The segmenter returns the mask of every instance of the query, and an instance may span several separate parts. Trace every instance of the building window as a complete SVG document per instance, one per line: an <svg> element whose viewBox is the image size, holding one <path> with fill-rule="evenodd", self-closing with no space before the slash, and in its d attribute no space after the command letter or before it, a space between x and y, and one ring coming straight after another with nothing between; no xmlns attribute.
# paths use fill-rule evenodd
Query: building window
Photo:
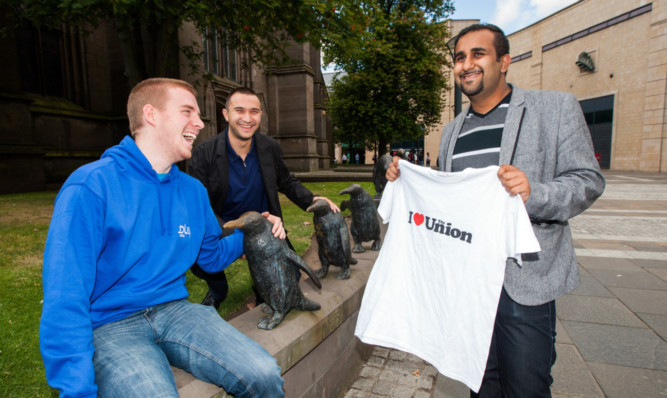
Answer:
<svg viewBox="0 0 667 398"><path fill-rule="evenodd" d="M63 57L63 35L61 30L46 28L36 28L26 24L16 29L16 36L17 50L19 59L21 83L22 90L47 96L64 97Z"/></svg>
<svg viewBox="0 0 667 398"><path fill-rule="evenodd" d="M238 78L237 68L238 69L237 53L235 49L230 47L221 37L226 31L213 31L207 30L203 38L203 54L205 71L236 82Z"/></svg>
<svg viewBox="0 0 667 398"><path fill-rule="evenodd" d="M224 76L228 79L233 81L237 81L237 55L235 49L231 48L227 45L224 49L223 66L224 64Z"/></svg>

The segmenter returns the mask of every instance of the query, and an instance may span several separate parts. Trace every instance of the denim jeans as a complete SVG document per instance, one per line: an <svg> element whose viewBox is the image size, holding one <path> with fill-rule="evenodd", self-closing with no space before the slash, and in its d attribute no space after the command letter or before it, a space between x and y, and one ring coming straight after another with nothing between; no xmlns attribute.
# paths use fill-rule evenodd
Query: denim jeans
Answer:
<svg viewBox="0 0 667 398"><path fill-rule="evenodd" d="M556 361L555 340L556 333L555 328L556 320L555 301L536 306L525 306L513 301L503 289L500 297L488 359L482 385L478 394L471 391L470 397L551 397L550 387L552 383L551 368Z"/></svg>
<svg viewBox="0 0 667 398"><path fill-rule="evenodd" d="M93 334L93 342L95 349L93 360L99 397L179 397L170 365L186 370L197 378L222 387L236 397L284 397L282 388L283 382L276 361L266 350L222 319L212 307L194 304L185 299L148 308L119 321L108 323L96 329Z"/></svg>

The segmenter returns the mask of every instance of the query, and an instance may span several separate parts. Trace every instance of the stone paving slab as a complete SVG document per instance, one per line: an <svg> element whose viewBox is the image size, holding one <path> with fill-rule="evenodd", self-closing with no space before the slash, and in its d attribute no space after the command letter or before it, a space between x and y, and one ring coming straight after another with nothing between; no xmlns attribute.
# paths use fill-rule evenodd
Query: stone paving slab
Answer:
<svg viewBox="0 0 667 398"><path fill-rule="evenodd" d="M556 343L569 344L574 344L564 328L560 319L559 320L557 316L556 323Z"/></svg>
<svg viewBox="0 0 667 398"><path fill-rule="evenodd" d="M667 261L661 260L657 260L637 259L630 259L631 263L643 268L658 268L667 269Z"/></svg>
<svg viewBox="0 0 667 398"><path fill-rule="evenodd" d="M621 200L644 201L664 201L667 196L667 185L663 184L609 184L609 180L600 199L609 200Z"/></svg>
<svg viewBox="0 0 667 398"><path fill-rule="evenodd" d="M605 397L578 351L574 345L556 343L557 359L552 370L552 374L554 381L552 388L552 393L566 396Z"/></svg>
<svg viewBox="0 0 667 398"><path fill-rule="evenodd" d="M613 240L615 241L602 240L580 239L578 242L581 249L600 250L608 250L631 251L636 251L636 249L629 245L624 242Z"/></svg>
<svg viewBox="0 0 667 398"><path fill-rule="evenodd" d="M667 315L659 314L655 314L637 313L641 320L647 324L652 330L664 340L667 341Z"/></svg>
<svg viewBox="0 0 667 398"><path fill-rule="evenodd" d="M612 287L645 289L658 290L667 290L667 283L654 275L641 269L636 271L624 271L600 269L594 269L589 271L595 278L605 286L611 289Z"/></svg>
<svg viewBox="0 0 667 398"><path fill-rule="evenodd" d="M662 370L667 370L667 344L651 330L647 328L635 328L620 326L603 325L590 323L567 321L563 321L563 325L583 357L588 362L600 362L624 366Z"/></svg>
<svg viewBox="0 0 667 398"><path fill-rule="evenodd" d="M567 295L557 299L556 307L559 319L563 321L574 321L595 323L634 327L645 327L644 323L624 305L616 298Z"/></svg>
<svg viewBox="0 0 667 398"><path fill-rule="evenodd" d="M661 290L632 289L616 287L611 287L610 290L618 297L634 312L658 314L667 315L667 291Z"/></svg>
<svg viewBox="0 0 667 398"><path fill-rule="evenodd" d="M592 214L599 214L599 211L626 212L638 212L642 213L649 212L661 212L667 210L667 200L656 201L614 200L608 200L603 198L597 200L590 209L586 210L587 215L590 210Z"/></svg>
<svg viewBox="0 0 667 398"><path fill-rule="evenodd" d="M574 295L584 296L607 297L615 297L607 288L596 279L587 272L586 271L586 275L580 273L580 284L578 288L570 293ZM557 312L561 309L557 307Z"/></svg>
<svg viewBox="0 0 667 398"><path fill-rule="evenodd" d="M597 235L596 234L623 236L625 240L632 240L637 237L647 238L648 237L656 239L658 241L663 241L667 236L667 217L629 217L614 215L588 215L585 213L570 220L570 224L572 229L577 231L577 238L583 234Z"/></svg>
<svg viewBox="0 0 667 398"><path fill-rule="evenodd" d="M441 375L437 377L435 389L433 394L433 398L469 398L470 394L470 391L465 384Z"/></svg>
<svg viewBox="0 0 667 398"><path fill-rule="evenodd" d="M663 280L667 282L667 268L645 268L646 272L650 272L658 277Z"/></svg>
<svg viewBox="0 0 667 398"><path fill-rule="evenodd" d="M661 252L643 252L632 250L622 251L624 250L614 250L594 249L576 248L575 252L577 256L591 256L601 258L614 258L637 259L656 260L667 261L667 253Z"/></svg>
<svg viewBox="0 0 667 398"><path fill-rule="evenodd" d="M588 363L588 365L603 391L608 398L649 397L662 397L667 396L667 372L663 371L613 365L602 363Z"/></svg>
<svg viewBox="0 0 667 398"><path fill-rule="evenodd" d="M577 260L581 267L582 267L592 276L591 271L598 269L624 271L641 271L642 269L641 265L637 264L635 259L614 258L612 262L609 258L607 258L588 256L581 256L577 255Z"/></svg>
<svg viewBox="0 0 667 398"><path fill-rule="evenodd" d="M654 242L627 242L627 246L629 246L633 249L637 251L658 252L662 252L667 251L667 243L663 242L658 243Z"/></svg>

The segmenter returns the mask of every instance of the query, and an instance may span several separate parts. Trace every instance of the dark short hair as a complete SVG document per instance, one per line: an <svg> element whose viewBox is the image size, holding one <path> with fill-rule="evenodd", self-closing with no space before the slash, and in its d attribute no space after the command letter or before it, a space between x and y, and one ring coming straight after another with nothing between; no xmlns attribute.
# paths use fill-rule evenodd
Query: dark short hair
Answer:
<svg viewBox="0 0 667 398"><path fill-rule="evenodd" d="M484 23L479 24L475 24L468 26L461 30L454 40L454 44L452 49L454 54L459 39L468 33L483 30L490 30L494 35L494 46L498 61L503 56L509 53L510 49L509 40L501 29L496 25Z"/></svg>
<svg viewBox="0 0 667 398"><path fill-rule="evenodd" d="M237 94L252 95L259 98L259 96L251 89L247 87L238 87L231 91L227 97L225 104L225 109L229 110L230 101L233 95Z"/></svg>

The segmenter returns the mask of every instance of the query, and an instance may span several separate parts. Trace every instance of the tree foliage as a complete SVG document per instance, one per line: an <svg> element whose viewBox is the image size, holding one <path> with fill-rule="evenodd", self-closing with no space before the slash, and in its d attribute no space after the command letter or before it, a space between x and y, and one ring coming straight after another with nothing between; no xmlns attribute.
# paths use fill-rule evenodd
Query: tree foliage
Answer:
<svg viewBox="0 0 667 398"><path fill-rule="evenodd" d="M37 25L52 25L65 24L90 31L105 21L111 21L118 35L125 63L125 72L131 86L150 76L178 76L178 29L186 22L192 22L202 35L212 31L224 32L219 38L232 48L244 50L250 61L266 64L274 64L289 61L285 50L290 41L302 42L309 41L318 46L328 28L340 25L332 22L339 18L329 10L337 7L338 2L310 0L257 0L245 1L223 0L8 0L14 16L18 21L29 21ZM194 59L200 58L201 49L194 45L187 45L179 49Z"/></svg>
<svg viewBox="0 0 667 398"><path fill-rule="evenodd" d="M444 23L440 23L453 9L450 0L400 1L376 0L354 4L355 10L339 20L350 24L347 30L339 29L324 38L323 45L326 63L333 63L345 72L340 79L334 80L330 97L329 112L332 116L338 140L368 147L378 146L378 153L383 155L387 144L395 141L412 140L424 135L425 129L439 122L442 108L444 104L443 94L448 85L443 68L449 65L446 47L447 30Z"/></svg>

